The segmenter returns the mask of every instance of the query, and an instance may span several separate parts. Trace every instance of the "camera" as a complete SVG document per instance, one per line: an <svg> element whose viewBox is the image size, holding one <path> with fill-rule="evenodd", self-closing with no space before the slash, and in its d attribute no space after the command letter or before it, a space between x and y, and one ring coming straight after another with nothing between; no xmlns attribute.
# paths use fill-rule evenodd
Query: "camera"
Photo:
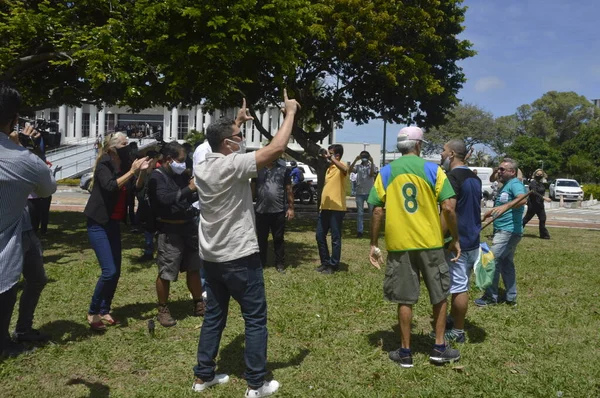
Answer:
<svg viewBox="0 0 600 398"><path fill-rule="evenodd" d="M56 129L58 125L56 122L48 121L44 119L37 119L33 120L27 118L19 117L18 121L19 123L18 135L20 141L23 146L34 150L39 147L39 139L34 139L24 134L22 134L22 130L26 124L30 124L38 132L39 132L47 146L51 140L49 139L50 133L49 129L54 128Z"/></svg>

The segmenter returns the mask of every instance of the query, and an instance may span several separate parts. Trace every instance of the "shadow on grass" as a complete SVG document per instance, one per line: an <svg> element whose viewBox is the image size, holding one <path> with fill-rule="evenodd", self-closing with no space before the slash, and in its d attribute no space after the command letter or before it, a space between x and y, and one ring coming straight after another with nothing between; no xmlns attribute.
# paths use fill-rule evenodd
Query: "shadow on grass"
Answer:
<svg viewBox="0 0 600 398"><path fill-rule="evenodd" d="M475 344L483 343L487 336L487 332L476 324L466 319L465 322L465 332L468 339L468 343Z"/></svg>
<svg viewBox="0 0 600 398"><path fill-rule="evenodd" d="M47 323L40 327L40 332L51 336L51 341L57 344L65 344L72 341L80 341L99 333L91 330L87 324L79 323L68 320L58 320Z"/></svg>
<svg viewBox="0 0 600 398"><path fill-rule="evenodd" d="M234 374L241 378L244 377L245 368L244 357L244 349L245 335L242 333L237 336L226 346L219 351L219 361L217 366L218 368L226 371L226 373ZM294 366L299 366L309 354L310 350L302 348L288 362L267 362L267 378L272 378L272 372L276 370Z"/></svg>
<svg viewBox="0 0 600 398"><path fill-rule="evenodd" d="M79 212L53 212L52 225L55 226L48 234L43 236L41 240L43 246L45 250L56 250L70 252L76 252L91 249L87 233L87 220L86 216ZM143 248L144 242L143 234L135 234L130 232L127 225L121 223L121 234L122 250L127 250L137 248ZM56 262L63 265L60 261L62 257L61 255L50 255L44 257L46 263Z"/></svg>
<svg viewBox="0 0 600 398"><path fill-rule="evenodd" d="M138 320L147 320L156 317L157 313L157 302L153 302L147 303L138 303L130 304L120 307L114 308L112 312L115 318L121 321L121 327L127 327L128 325L127 319L130 318ZM185 300L171 301L168 302L168 307L174 319L180 320L192 315L193 306L193 302L190 298Z"/></svg>
<svg viewBox="0 0 600 398"><path fill-rule="evenodd" d="M80 385L78 384L85 385L90 391L89 398L102 398L110 396L110 389L108 386L98 382L93 383L85 380L81 378L72 378L67 381L66 385Z"/></svg>
<svg viewBox="0 0 600 398"><path fill-rule="evenodd" d="M398 324L394 324L391 329L373 332L367 336L370 344L375 347L380 347L382 351L389 352L400 348L400 332ZM433 346L434 342L429 336L422 334L417 334L411 333L411 351L414 353L423 353L429 355Z"/></svg>

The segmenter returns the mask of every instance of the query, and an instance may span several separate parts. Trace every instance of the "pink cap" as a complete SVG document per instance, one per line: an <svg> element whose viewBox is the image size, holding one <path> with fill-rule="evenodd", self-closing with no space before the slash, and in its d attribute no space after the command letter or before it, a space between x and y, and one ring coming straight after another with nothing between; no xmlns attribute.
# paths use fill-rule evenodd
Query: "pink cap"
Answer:
<svg viewBox="0 0 600 398"><path fill-rule="evenodd" d="M397 141L399 142L407 140L415 140L422 141L428 143L427 141L422 138L424 134L421 128L414 126L409 126L401 129L397 137Z"/></svg>

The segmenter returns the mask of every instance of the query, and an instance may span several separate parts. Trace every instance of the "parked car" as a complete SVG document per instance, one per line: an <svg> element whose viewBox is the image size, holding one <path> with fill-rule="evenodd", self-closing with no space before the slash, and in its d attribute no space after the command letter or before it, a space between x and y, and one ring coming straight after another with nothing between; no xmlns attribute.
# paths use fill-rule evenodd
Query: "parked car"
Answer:
<svg viewBox="0 0 600 398"><path fill-rule="evenodd" d="M581 187L577 181L572 179L557 179L549 184L550 198L553 200L559 200L562 195L564 200L583 200L583 191Z"/></svg>
<svg viewBox="0 0 600 398"><path fill-rule="evenodd" d="M91 192L90 189L90 184L92 180L93 173L91 172L90 172L81 176L80 181L80 185L79 183L80 188L89 192Z"/></svg>

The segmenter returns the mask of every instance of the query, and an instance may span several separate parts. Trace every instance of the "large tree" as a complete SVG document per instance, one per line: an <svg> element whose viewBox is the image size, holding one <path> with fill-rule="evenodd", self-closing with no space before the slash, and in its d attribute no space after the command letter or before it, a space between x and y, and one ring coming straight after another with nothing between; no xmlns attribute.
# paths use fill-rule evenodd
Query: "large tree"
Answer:
<svg viewBox="0 0 600 398"><path fill-rule="evenodd" d="M468 41L459 39L465 11L461 0L228 0L220 2L200 2L188 0L139 0L135 1L87 0L60 3L43 0L8 0L0 5L0 80L14 82L25 94L31 107L46 107L63 103L76 104L82 101L116 103L138 109L156 105L194 105L202 101L213 107L237 105L243 94L253 110L279 103L283 86L304 106L293 135L306 151L304 159L313 163L318 147L316 143L331 133L332 128L347 118L361 124L379 116L393 123L416 123L426 127L441 124L457 100L456 95L466 78L457 62L474 54ZM261 131L269 139L269 131Z"/></svg>
<svg viewBox="0 0 600 398"><path fill-rule="evenodd" d="M436 147L440 147L445 143L452 139L459 139L464 140L466 145L470 147L476 144L485 144L491 146L495 136L495 128L493 115L476 105L467 103L462 103L455 106L451 111L445 123L428 131L427 136Z"/></svg>
<svg viewBox="0 0 600 398"><path fill-rule="evenodd" d="M535 137L519 136L513 142L507 149L506 155L518 161L519 167L523 172L525 178L530 178L535 170L543 166L548 175L554 176L559 175L562 169L563 160L560 151L551 146L548 142L540 138Z"/></svg>
<svg viewBox="0 0 600 398"><path fill-rule="evenodd" d="M519 130L522 134L543 139L555 144L561 144L576 136L583 124L597 117L597 108L589 101L585 97L573 92L563 92L551 91L546 93L540 98L536 100L530 105L524 105L518 108L516 115L519 122Z"/></svg>

